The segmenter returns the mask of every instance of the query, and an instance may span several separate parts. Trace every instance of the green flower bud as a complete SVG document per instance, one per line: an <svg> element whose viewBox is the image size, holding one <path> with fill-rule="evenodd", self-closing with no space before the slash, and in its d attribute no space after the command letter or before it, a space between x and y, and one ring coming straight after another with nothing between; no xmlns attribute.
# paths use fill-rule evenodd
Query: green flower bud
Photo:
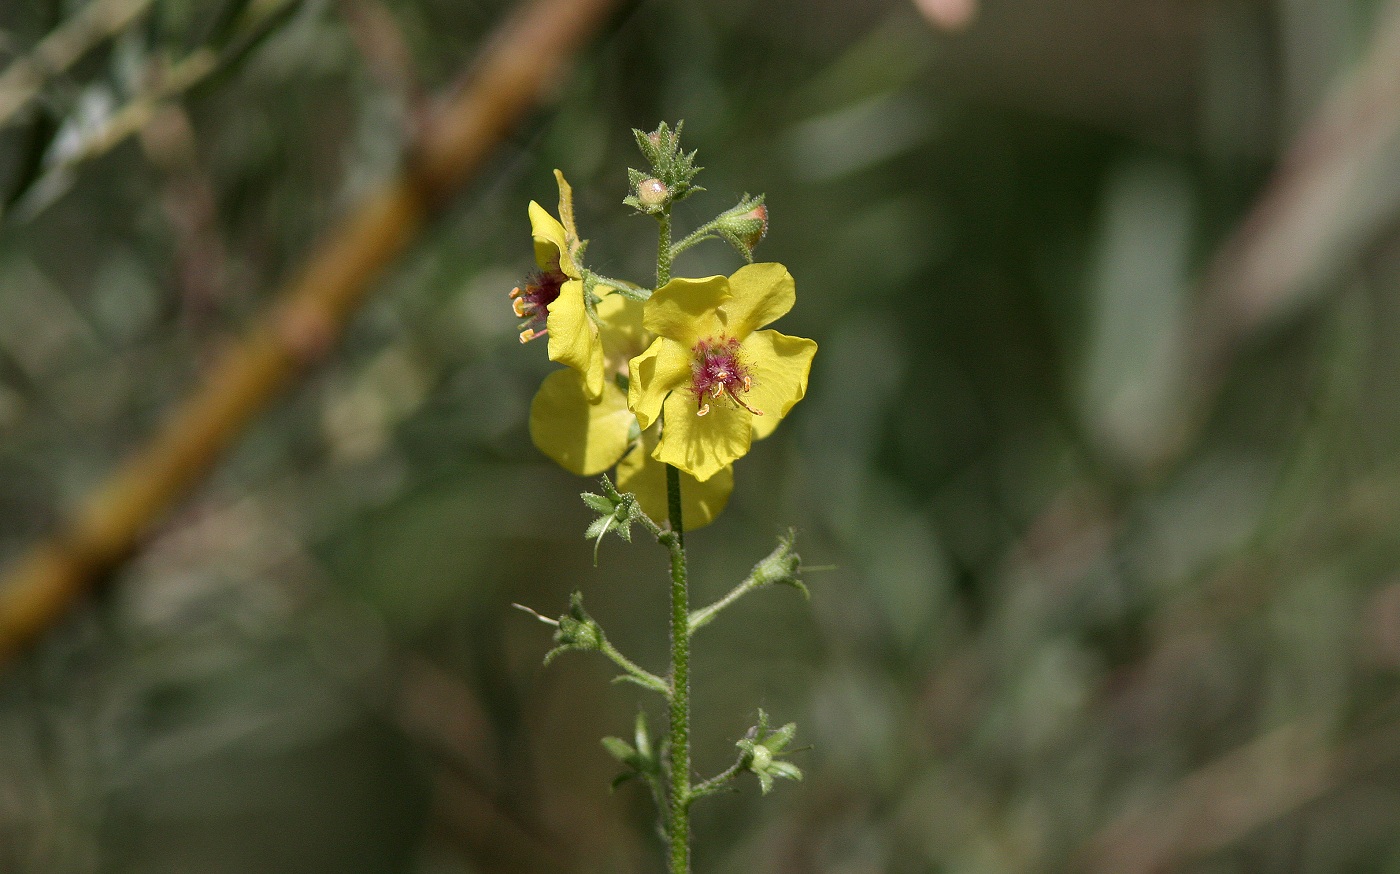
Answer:
<svg viewBox="0 0 1400 874"><path fill-rule="evenodd" d="M750 769L756 772L766 771L771 767L773 758L773 753L765 746L761 744L755 744L752 749L750 765Z"/></svg>
<svg viewBox="0 0 1400 874"><path fill-rule="evenodd" d="M753 576L758 586L779 585L787 585L798 589L806 594L806 587L799 579L801 563L800 557L795 550L795 532L790 532L780 539L779 546L755 566Z"/></svg>
<svg viewBox="0 0 1400 874"><path fill-rule="evenodd" d="M753 250L764 237L768 228L768 211L763 202L763 196L752 197L746 194L739 204L718 216L714 225L716 232L728 242L750 263L753 259Z"/></svg>

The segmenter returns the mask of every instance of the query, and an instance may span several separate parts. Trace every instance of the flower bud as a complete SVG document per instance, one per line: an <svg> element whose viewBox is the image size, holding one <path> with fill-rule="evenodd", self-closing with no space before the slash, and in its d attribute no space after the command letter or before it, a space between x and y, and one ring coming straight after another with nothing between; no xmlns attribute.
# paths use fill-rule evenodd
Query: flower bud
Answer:
<svg viewBox="0 0 1400 874"><path fill-rule="evenodd" d="M780 585L790 585L806 593L806 589L799 579L801 560L795 549L795 542L791 532L780 540L779 546L753 568L753 578L759 586Z"/></svg>
<svg viewBox="0 0 1400 874"><path fill-rule="evenodd" d="M768 228L768 211L761 198L751 198L746 195L740 203L718 217L715 226L719 234L726 240L747 260L751 262L753 250L764 237Z"/></svg>
<svg viewBox="0 0 1400 874"><path fill-rule="evenodd" d="M584 610L580 593L576 592L571 596L570 611L559 618L554 636L554 640L557 645L546 657L546 665L559 654L566 651L596 651L602 648L605 637L602 629Z"/></svg>
<svg viewBox="0 0 1400 874"><path fill-rule="evenodd" d="M752 771L759 772L768 770L772 766L773 755L772 751L762 744L755 744L752 749L751 758L749 766Z"/></svg>
<svg viewBox="0 0 1400 874"><path fill-rule="evenodd" d="M654 211L664 206L668 199L670 193L668 188L661 180L654 178L647 178L639 183L637 187L637 200L645 211Z"/></svg>

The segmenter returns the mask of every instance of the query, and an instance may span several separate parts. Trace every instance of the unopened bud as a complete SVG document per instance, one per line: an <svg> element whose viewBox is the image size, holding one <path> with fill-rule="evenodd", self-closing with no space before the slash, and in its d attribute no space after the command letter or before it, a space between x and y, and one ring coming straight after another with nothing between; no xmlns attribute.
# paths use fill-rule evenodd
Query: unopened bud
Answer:
<svg viewBox="0 0 1400 874"><path fill-rule="evenodd" d="M767 770L771 766L773 759L773 752L761 744L755 744L752 749L750 764L750 769L756 772Z"/></svg>
<svg viewBox="0 0 1400 874"><path fill-rule="evenodd" d="M654 178L648 178L639 183L637 187L637 200L645 210L651 211L664 206L670 193L667 187L661 180Z"/></svg>
<svg viewBox="0 0 1400 874"><path fill-rule="evenodd" d="M752 251L764 237L768 228L768 210L760 200L756 203L747 197L740 204L717 218L717 231L747 260L752 261Z"/></svg>
<svg viewBox="0 0 1400 874"><path fill-rule="evenodd" d="M794 543L791 533L787 537L781 538L779 546L753 568L753 578L759 586L775 585L787 585L795 587L805 592L805 588L799 579L801 560L794 548Z"/></svg>

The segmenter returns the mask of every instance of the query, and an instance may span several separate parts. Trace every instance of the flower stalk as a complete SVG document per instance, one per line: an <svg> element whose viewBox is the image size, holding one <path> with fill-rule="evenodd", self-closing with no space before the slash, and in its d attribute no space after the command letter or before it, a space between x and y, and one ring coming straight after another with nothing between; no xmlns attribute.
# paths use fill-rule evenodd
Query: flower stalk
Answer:
<svg viewBox="0 0 1400 874"><path fill-rule="evenodd" d="M670 874L690 874L691 804L730 786L742 773L753 773L765 795L777 779L801 779L801 770L783 758L796 726L769 729L766 713L737 745L741 754L729 768L710 778L692 780L689 662L693 633L752 590L786 584L805 592L791 532L728 595L699 610L691 611L685 532L709 524L725 507L734 484L733 463L747 453L751 441L766 438L804 394L816 343L764 328L792 308L796 284L782 264L753 264L752 251L768 228L768 212L761 195L750 197L674 242L671 204L696 192L694 155L679 148L680 124L673 130L663 123L654 132L633 131L650 171L629 170L631 193L623 202L658 222L654 288L595 274L583 261L587 243L576 228L571 188L558 170L559 220L534 202L529 209L538 272L512 295L513 309L522 322L522 339L548 336L548 357L566 367L547 376L531 404L530 430L535 446L566 469L587 477L615 467L617 485L605 474L600 492L580 495L596 516L583 535L593 541L595 567L602 542L610 532L630 543L633 523L645 529L668 552L670 592L670 666L665 677L649 672L616 649L575 592L568 612L555 621L528 610L556 631L546 662L569 651L598 652L623 670L619 678L660 694L667 703L666 743L655 745L640 713L632 741L604 737L603 746L625 769L613 786L634 779L645 781L655 800ZM682 252L707 239L724 239L749 263L730 277L672 278L673 261Z"/></svg>
<svg viewBox="0 0 1400 874"><path fill-rule="evenodd" d="M671 688L669 714L669 799L666 832L669 844L670 874L687 874L690 870L690 835L689 810L691 799L690 771L689 608L688 576L683 537L679 472L668 464L667 480L671 530L667 545L670 551L671 593Z"/></svg>

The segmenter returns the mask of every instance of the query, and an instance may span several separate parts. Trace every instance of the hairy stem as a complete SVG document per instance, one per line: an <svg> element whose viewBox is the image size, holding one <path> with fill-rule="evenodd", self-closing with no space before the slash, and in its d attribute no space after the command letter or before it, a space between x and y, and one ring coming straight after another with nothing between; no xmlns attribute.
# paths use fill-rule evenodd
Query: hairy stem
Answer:
<svg viewBox="0 0 1400 874"><path fill-rule="evenodd" d="M670 281L671 267L675 252L672 246L671 218L669 208L658 215L659 231L656 282L657 291Z"/></svg>
<svg viewBox="0 0 1400 874"><path fill-rule="evenodd" d="M634 663L618 650L605 638L601 643L600 650L603 655L608 658L621 668L639 684L669 698L670 692L670 687L665 681Z"/></svg>
<svg viewBox="0 0 1400 874"><path fill-rule="evenodd" d="M745 759L741 758L727 769L719 774L692 787L690 800L692 804L696 799L720 792L739 775L744 771Z"/></svg>
<svg viewBox="0 0 1400 874"><path fill-rule="evenodd" d="M669 715L669 804L667 812L670 874L690 874L689 827L689 809L691 797L689 731L690 720L688 667L689 651L689 603L686 558L684 549L681 513L679 471L667 465L667 481L671 531L668 540L671 556L671 689Z"/></svg>

